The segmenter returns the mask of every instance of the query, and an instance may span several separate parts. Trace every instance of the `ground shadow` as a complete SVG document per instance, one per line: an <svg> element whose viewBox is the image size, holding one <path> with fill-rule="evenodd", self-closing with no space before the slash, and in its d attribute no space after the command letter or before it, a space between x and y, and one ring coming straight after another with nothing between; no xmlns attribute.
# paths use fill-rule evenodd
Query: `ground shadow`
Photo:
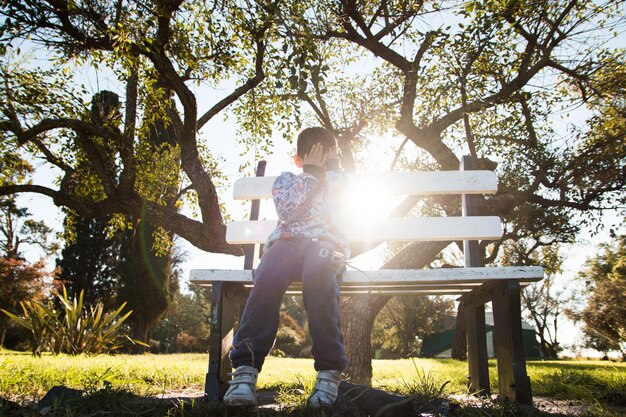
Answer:
<svg viewBox="0 0 626 417"><path fill-rule="evenodd" d="M25 406L0 398L0 416L33 417L90 416L127 416L142 417L161 416L184 417L204 416L253 417L272 417L276 416L303 417L323 416L328 417L363 417L367 416L386 417L436 416L445 417L467 416L494 417L514 416L529 417L557 417L578 415L579 413L546 412L534 407L486 401L481 403L456 401L448 398L432 399L413 397L404 397L367 387L345 384L336 405L331 409L318 410L307 406L297 407L284 407L276 403L276 391L259 391L259 408L229 408L201 397L186 397L164 398L138 396L130 392L111 389L104 389L89 393L62 387L55 387L39 402ZM592 416L595 414L586 412L584 416Z"/></svg>

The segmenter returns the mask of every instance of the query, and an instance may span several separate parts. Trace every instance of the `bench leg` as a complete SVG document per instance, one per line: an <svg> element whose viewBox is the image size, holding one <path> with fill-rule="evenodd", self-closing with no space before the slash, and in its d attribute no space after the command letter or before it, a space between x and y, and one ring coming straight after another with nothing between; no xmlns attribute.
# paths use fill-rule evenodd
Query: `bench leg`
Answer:
<svg viewBox="0 0 626 417"><path fill-rule="evenodd" d="M502 296L492 300L494 316L494 347L497 359L499 390L499 399L506 399L525 404L532 405L532 396L530 380L527 374L522 335L520 300L520 286L518 282L508 282Z"/></svg>
<svg viewBox="0 0 626 417"><path fill-rule="evenodd" d="M227 388L228 374L232 369L228 354L232 345L235 321L239 316L247 298L248 292L242 284L226 282L214 282L212 286L212 295L209 349L209 364L205 382L205 396L211 400L217 402L221 400Z"/></svg>
<svg viewBox="0 0 626 417"><path fill-rule="evenodd" d="M490 387L488 365L488 356L486 338L485 315L485 307L483 303L477 306L465 306L465 316L467 340L467 357L469 369L469 388L470 392L488 396L490 395Z"/></svg>

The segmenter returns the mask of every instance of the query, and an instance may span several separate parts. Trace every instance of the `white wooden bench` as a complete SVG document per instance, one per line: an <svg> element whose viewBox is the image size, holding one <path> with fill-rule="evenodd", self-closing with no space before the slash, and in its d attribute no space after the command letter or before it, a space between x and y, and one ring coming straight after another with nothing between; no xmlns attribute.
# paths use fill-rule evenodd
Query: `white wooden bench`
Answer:
<svg viewBox="0 0 626 417"><path fill-rule="evenodd" d="M486 303L492 302L495 323L494 340L498 369L499 397L532 405L532 395L523 351L520 309L520 288L543 277L543 269L539 267L482 267L477 246L479 240L496 240L502 237L502 226L499 217L474 215L477 209L472 202L472 195L496 193L497 179L495 173L488 171L474 171L467 168L471 161L465 156L460 171L422 172L398 172L378 174L349 174L350 182L364 181L368 184L385 184L382 190L370 190L376 194L423 195L462 194L462 217L419 217L385 218L347 228L346 233L351 242L408 241L464 241L465 267L434 269L407 269L367 271L347 270L343 277L341 295L376 293L395 295L460 295L459 301L464 304L466 320L470 391L490 394L484 313ZM209 365L204 394L215 400L221 399L231 367L227 354L232 344L233 326L245 303L249 288L253 285L252 272L261 245L276 225L276 220L258 220L259 200L271 198L271 188L275 177L264 177L265 162L257 168L257 177L238 179L234 185L234 199L252 200L251 220L228 222L226 239L229 243L245 245L244 270L203 269L191 271L190 279L193 284L212 285L212 299ZM299 293L302 287L295 282L287 293Z"/></svg>

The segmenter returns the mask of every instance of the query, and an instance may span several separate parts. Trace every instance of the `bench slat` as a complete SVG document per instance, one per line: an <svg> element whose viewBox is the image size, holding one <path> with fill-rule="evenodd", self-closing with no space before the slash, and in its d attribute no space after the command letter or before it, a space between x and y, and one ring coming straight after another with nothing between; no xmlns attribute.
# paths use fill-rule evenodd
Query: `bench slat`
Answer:
<svg viewBox="0 0 626 417"><path fill-rule="evenodd" d="M375 287L356 289L348 287L342 287L341 292L341 296L353 295L374 294L379 295L402 296L457 296L469 293L471 289L458 290L444 289L407 289L403 287L399 288L394 288L380 289ZM301 291L297 290L288 289L286 293L288 295L301 295Z"/></svg>
<svg viewBox="0 0 626 417"><path fill-rule="evenodd" d="M379 295L402 296L462 296L471 293L473 288L457 289L416 289L404 287L386 288L371 287L367 288L360 288L342 287L341 292L341 296L353 295L374 294ZM291 295L301 295L301 291L297 290L292 290L291 288L287 290L286 294ZM522 288L526 287L529 283L520 282L520 287Z"/></svg>
<svg viewBox="0 0 626 417"><path fill-rule="evenodd" d="M426 269L391 269L368 271L347 270L344 274L342 287L375 286L428 285L438 286L443 289L448 287L455 288L461 286L476 285L495 280L510 279L526 282L533 282L543 279L544 272L542 267L532 266L515 266L511 267L478 267L456 268ZM201 269L190 270L190 281L195 284L208 285L214 281L220 281L252 283L252 270Z"/></svg>
<svg viewBox="0 0 626 417"><path fill-rule="evenodd" d="M366 271L348 270L344 275L341 290L342 295L360 294L411 295L460 295L468 293L484 283L497 280L518 280L521 286L525 286L531 283L543 279L543 268L531 266L529 267L485 267L403 270L386 270ZM248 287L252 287L252 271L246 270L201 269L190 271L190 281L195 284L208 286L215 281L240 282ZM288 289L287 294L301 294L302 283L296 282Z"/></svg>
<svg viewBox="0 0 626 417"><path fill-rule="evenodd" d="M502 235L502 227L498 216L475 216L473 217L425 217L370 219L360 222L355 222L344 230L350 242L392 241L436 241L469 240L498 240ZM241 221L229 222L227 226L226 241L231 244L250 244L263 243L276 226L277 220L264 220L260 221Z"/></svg>
<svg viewBox="0 0 626 417"><path fill-rule="evenodd" d="M497 176L493 171L435 171L369 173L347 174L351 187L366 189L373 195L433 195L456 194L489 194L497 192ZM276 176L267 177L251 177L241 178L235 181L233 189L234 200L261 199L272 198L271 189Z"/></svg>

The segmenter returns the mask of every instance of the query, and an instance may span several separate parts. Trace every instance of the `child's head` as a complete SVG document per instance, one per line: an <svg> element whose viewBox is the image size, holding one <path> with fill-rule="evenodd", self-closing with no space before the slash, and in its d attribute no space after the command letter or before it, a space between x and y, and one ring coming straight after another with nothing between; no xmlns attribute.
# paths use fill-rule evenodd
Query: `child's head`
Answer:
<svg viewBox="0 0 626 417"><path fill-rule="evenodd" d="M329 131L322 127L311 127L305 129L300 132L297 138L297 156L301 159L305 157L310 151L313 146L318 143L321 143L323 148L324 152L329 152L332 148L336 146L336 137Z"/></svg>

